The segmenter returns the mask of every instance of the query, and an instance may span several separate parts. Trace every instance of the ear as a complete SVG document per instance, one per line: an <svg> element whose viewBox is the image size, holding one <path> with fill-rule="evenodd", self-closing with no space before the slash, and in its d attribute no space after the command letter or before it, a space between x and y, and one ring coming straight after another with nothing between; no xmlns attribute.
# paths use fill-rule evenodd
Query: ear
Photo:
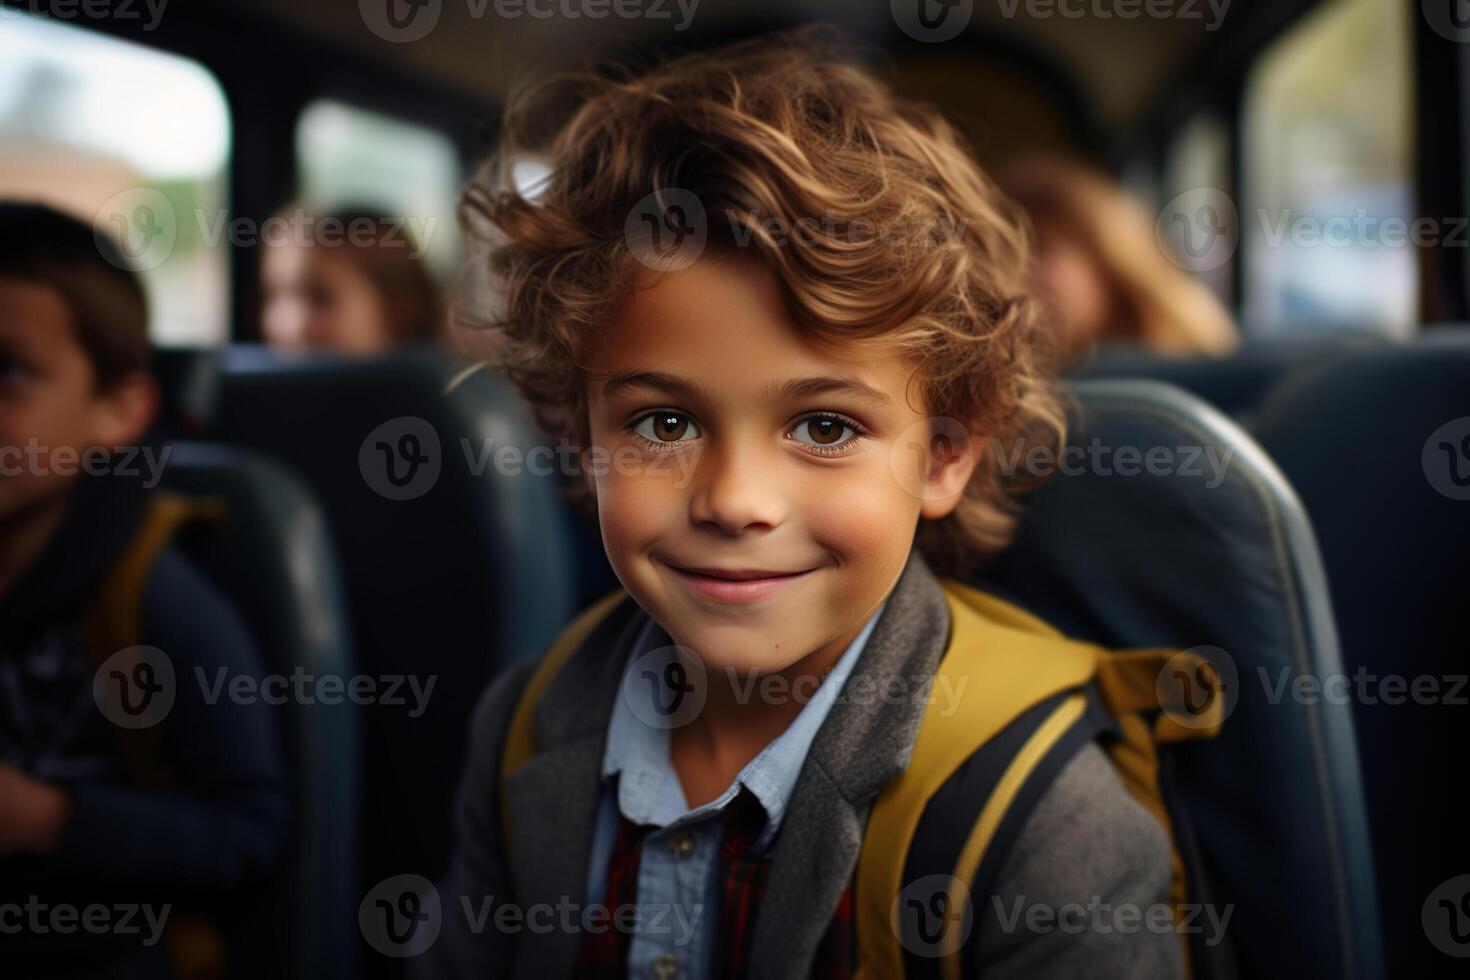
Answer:
<svg viewBox="0 0 1470 980"><path fill-rule="evenodd" d="M142 371L136 371L119 378L97 394L94 401L92 443L111 452L120 447L138 444L158 413L161 398L157 384L152 375Z"/></svg>
<svg viewBox="0 0 1470 980"><path fill-rule="evenodd" d="M953 419L938 418L930 420L927 462L920 512L922 519L937 520L950 514L959 504L979 461L981 442L977 435Z"/></svg>

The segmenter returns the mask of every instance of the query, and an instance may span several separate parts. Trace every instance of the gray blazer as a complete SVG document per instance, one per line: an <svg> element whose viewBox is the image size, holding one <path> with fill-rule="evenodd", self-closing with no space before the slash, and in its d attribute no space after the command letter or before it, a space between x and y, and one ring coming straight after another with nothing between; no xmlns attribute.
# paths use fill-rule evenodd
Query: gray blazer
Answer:
<svg viewBox="0 0 1470 980"><path fill-rule="evenodd" d="M492 909L504 904L558 908L601 900L584 896L606 730L622 667L619 657L645 613L596 629L549 685L533 715L539 753L506 779L512 842L508 856L501 845L499 761L510 716L534 665L518 664L493 682L476 711L456 815L457 850L449 878L440 887L443 930L430 948L409 963L416 976L427 978L558 978L572 975L584 933L571 927L539 928L496 929ZM1159 823L1129 796L1100 749L1087 744L1061 772L1024 825L998 878L997 894L974 908L978 963L986 977L1169 978L1183 976L1179 940L1176 933L1103 927L1045 928L1014 916L1018 901L1028 906L1147 907L1166 901L1171 868L1169 843ZM906 767L923 713L924 698L837 700L811 746L772 852L768 881L750 938L752 978L808 977L820 939L856 866L869 807L880 789ZM932 676L948 642L948 610L938 582L916 552L911 557L847 683L862 678ZM483 911L489 898L493 917L478 923L466 910Z"/></svg>

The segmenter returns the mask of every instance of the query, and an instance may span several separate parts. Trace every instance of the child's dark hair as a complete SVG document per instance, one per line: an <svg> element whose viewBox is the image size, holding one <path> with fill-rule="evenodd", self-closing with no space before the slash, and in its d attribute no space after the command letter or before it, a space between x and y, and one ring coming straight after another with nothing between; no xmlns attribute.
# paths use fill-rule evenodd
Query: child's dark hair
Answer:
<svg viewBox="0 0 1470 980"><path fill-rule="evenodd" d="M105 388L130 373L148 369L151 351L146 300L141 281L120 250L106 234L47 205L31 202L0 201L0 275L40 283L58 292L67 307L77 339L93 365L97 388Z"/></svg>
<svg viewBox="0 0 1470 980"><path fill-rule="evenodd" d="M957 419L983 440L979 463L960 504L946 519L921 523L917 545L937 570L955 573L998 551L1014 533L1018 480L1004 465L997 446L1060 445L1066 421L1042 350L1047 332L1026 275L1030 252L1019 213L978 168L954 129L932 107L902 99L857 64L840 40L809 28L683 57L636 76L578 75L513 100L505 115L500 152L461 198L461 218L472 250L479 245L498 308L487 313L461 307L462 319L495 329L498 366L516 383L552 433L584 439L583 351L626 303L639 272L624 229L631 209L649 193L674 188L696 195L709 215L712 240L726 223L733 230L713 247L733 248L736 234L777 274L788 311L807 338L898 354L915 364L928 415ZM517 189L511 168L528 152L540 156L551 171L531 198ZM767 230L771 219L810 232L779 241ZM557 106L569 106L549 143L537 140Z"/></svg>

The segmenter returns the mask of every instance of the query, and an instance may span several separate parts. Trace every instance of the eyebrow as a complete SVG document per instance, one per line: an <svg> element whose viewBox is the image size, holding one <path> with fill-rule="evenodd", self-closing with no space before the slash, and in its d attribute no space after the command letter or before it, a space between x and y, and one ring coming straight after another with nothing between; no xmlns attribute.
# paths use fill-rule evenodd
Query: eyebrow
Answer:
<svg viewBox="0 0 1470 980"><path fill-rule="evenodd" d="M880 406L890 405L892 401L889 396L856 378L850 377L812 377L789 380L774 389L771 395L776 398L807 398L821 395L846 394ZM705 389L695 382L664 372L630 370L613 373L604 383L604 397L631 388L652 388L693 397L701 397L707 394Z"/></svg>

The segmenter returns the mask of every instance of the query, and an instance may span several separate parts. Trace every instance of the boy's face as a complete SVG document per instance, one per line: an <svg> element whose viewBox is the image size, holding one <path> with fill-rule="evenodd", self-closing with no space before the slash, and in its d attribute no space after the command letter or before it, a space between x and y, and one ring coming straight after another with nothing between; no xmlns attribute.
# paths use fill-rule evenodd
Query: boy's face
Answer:
<svg viewBox="0 0 1470 980"><path fill-rule="evenodd" d="M590 354L593 376L587 381L590 444L606 454L607 465L589 465L607 554L623 585L678 643L697 652L707 666L769 673L784 670L810 655L838 655L890 591L906 562L920 517L939 518L956 505L975 463L967 448L930 468L922 486L897 475L906 461L925 458L930 432L911 367L895 356L826 351L802 337L783 304L774 275L757 260L708 255L687 269L664 274L636 296Z"/></svg>
<svg viewBox="0 0 1470 980"><path fill-rule="evenodd" d="M75 336L70 313L61 295L44 284L0 275L0 473L0 521L10 519L65 492L77 478L82 451L97 445L109 449L137 440L151 419L157 398L146 375L130 376L100 392L96 388L94 371L88 355Z"/></svg>

